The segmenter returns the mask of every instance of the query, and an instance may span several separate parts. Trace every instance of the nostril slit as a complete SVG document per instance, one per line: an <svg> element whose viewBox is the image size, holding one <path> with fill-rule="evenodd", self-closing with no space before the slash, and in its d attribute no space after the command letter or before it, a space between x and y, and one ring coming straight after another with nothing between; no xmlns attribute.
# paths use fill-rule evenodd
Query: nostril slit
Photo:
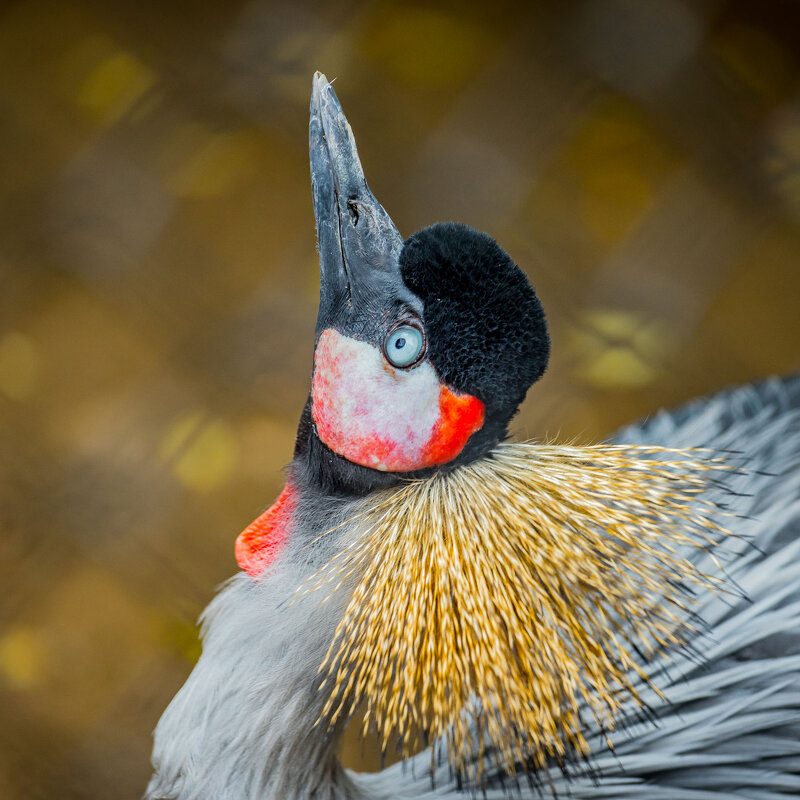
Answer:
<svg viewBox="0 0 800 800"><path fill-rule="evenodd" d="M359 219L358 202L352 198L347 201L347 205L350 215L353 226L357 226Z"/></svg>

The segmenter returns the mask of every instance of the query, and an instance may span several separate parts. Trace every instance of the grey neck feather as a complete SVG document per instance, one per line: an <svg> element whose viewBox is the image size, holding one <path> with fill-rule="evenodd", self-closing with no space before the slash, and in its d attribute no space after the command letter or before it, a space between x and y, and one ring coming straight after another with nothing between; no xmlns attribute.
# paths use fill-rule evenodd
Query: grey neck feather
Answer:
<svg viewBox="0 0 800 800"><path fill-rule="evenodd" d="M320 535L353 515L353 504L304 497L293 517L290 541L259 581L240 573L227 582L203 615L203 654L191 675L161 719L155 733L154 757L155 773L145 796L146 800L223 800L230 798L332 799L361 797L339 763L334 752L341 731L317 723L326 698L319 688L318 670L342 615L349 593L321 590L304 594L296 591L340 548L351 529L346 526L319 540Z"/></svg>

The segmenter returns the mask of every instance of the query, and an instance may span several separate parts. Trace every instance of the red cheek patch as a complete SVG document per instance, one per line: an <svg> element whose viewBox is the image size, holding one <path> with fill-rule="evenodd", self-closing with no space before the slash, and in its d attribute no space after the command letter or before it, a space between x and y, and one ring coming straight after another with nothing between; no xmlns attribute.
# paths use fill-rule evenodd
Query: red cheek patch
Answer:
<svg viewBox="0 0 800 800"><path fill-rule="evenodd" d="M449 462L461 452L470 436L482 427L484 420L484 405L481 400L470 395L457 395L445 386L441 386L439 398L439 415L430 439L423 449L422 458L426 466L442 465Z"/></svg>
<svg viewBox="0 0 800 800"><path fill-rule="evenodd" d="M457 394L441 384L431 364L425 361L409 370L396 369L389 366L378 349L372 345L346 336L333 329L326 329L320 336L315 353L315 366L312 381L312 414L319 438L332 450L352 462L381 471L409 472L449 462L461 452L470 436L482 427L484 420L484 405L477 397Z"/></svg>
<svg viewBox="0 0 800 800"><path fill-rule="evenodd" d="M235 554L238 566L252 577L260 575L273 561L288 539L288 525L297 504L296 492L288 482L275 503L244 530L236 539Z"/></svg>

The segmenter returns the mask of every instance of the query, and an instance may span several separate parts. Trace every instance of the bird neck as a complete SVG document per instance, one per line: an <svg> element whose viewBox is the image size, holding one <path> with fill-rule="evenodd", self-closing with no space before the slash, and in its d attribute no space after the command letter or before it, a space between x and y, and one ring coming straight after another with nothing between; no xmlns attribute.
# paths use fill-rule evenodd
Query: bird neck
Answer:
<svg viewBox="0 0 800 800"><path fill-rule="evenodd" d="M311 399L309 398L301 416L295 446L293 469L299 482L313 491L331 496L358 498L363 497L372 492L393 487L412 479L429 477L436 472L455 468L486 456L499 442L507 438L507 428L512 414L488 414L482 428L471 436L460 455L447 464L425 469L407 472L380 471L359 465L344 458L333 451L318 438L311 411Z"/></svg>
<svg viewBox="0 0 800 800"><path fill-rule="evenodd" d="M301 416L295 446L293 468L299 482L310 491L332 496L357 498L365 496L371 492L396 485L411 473L404 475L371 469L349 461L336 453L321 441L317 434L311 411L310 397Z"/></svg>
<svg viewBox="0 0 800 800"><path fill-rule="evenodd" d="M147 798L265 798L341 800L360 796L338 761L336 751L342 724L331 729L322 716L327 694L320 690L319 670L349 597L347 592L306 591L309 579L342 547L348 526L340 524L353 515L353 501L328 497L300 481L292 471L298 497L291 516L289 540L277 558L257 580L241 572L226 584L203 615L203 653L193 672L164 715L155 733L154 761L156 770Z"/></svg>

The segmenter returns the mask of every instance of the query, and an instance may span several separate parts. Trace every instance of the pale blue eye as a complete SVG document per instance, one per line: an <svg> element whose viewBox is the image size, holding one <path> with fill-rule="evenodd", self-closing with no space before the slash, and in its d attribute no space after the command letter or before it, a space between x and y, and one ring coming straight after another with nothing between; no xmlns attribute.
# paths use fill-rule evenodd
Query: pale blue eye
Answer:
<svg viewBox="0 0 800 800"><path fill-rule="evenodd" d="M386 339L384 349L387 360L395 367L408 367L418 360L423 348L423 338L421 333L417 328L406 325L395 329Z"/></svg>

